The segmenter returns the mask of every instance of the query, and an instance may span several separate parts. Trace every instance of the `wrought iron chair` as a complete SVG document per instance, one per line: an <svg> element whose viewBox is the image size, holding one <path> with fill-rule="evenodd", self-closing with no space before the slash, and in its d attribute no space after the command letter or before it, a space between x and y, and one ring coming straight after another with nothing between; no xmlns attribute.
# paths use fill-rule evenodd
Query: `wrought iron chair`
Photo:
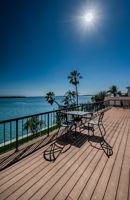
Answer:
<svg viewBox="0 0 130 200"><path fill-rule="evenodd" d="M94 130L95 132L94 126L98 126L100 132L102 137L104 137L106 133L104 126L102 121L104 116L104 112L99 112L98 119L99 120L90 120L88 123L88 135L90 130L93 132L93 136L94 134Z"/></svg>
<svg viewBox="0 0 130 200"><path fill-rule="evenodd" d="M91 112L91 113L86 115L81 118L86 121L83 122L86 123L91 120L94 116L93 117L93 112Z"/></svg>
<svg viewBox="0 0 130 200"><path fill-rule="evenodd" d="M63 128L63 131L61 131L60 135L66 136L65 137L67 140L67 135L71 132L72 128L75 124L73 119L69 119L68 121L67 116L65 113L59 112L57 114L57 123L59 126L59 128L58 133L59 133L61 128Z"/></svg>
<svg viewBox="0 0 130 200"><path fill-rule="evenodd" d="M84 129L88 128L88 126L86 126L87 123L94 118L95 114L94 116L93 112L91 112L88 114L83 116L81 120L80 130L81 128L81 130Z"/></svg>

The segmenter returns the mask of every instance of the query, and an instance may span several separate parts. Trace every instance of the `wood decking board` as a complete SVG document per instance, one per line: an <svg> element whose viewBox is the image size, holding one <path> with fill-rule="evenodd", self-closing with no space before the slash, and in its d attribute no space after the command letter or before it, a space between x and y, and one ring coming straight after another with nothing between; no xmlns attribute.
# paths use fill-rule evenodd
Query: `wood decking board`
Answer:
<svg viewBox="0 0 130 200"><path fill-rule="evenodd" d="M41 149L37 151L30 155L29 157L25 157L25 158L21 160L17 163L13 165L8 169L8 168L1 172L1 178L3 178L11 174L12 173L13 175L16 170L18 174L18 171L21 171L22 167L24 168L29 166L27 165L31 165L37 161L37 158L39 161L40 157L38 156L42 156L41 153Z"/></svg>
<svg viewBox="0 0 130 200"><path fill-rule="evenodd" d="M81 132L84 134L81 141L77 138L77 144L72 144L71 148L64 153L59 154L58 158L53 162L46 161L43 156L43 152L50 146L50 144L41 148L14 164L0 172L0 200L5 200L3 199L13 200L17 199L24 200L28 199L37 200L41 199L46 200L77 200L75 199L84 200L98 200L102 199L107 200L127 200L130 198L129 194L130 190L130 155L129 151L130 143L130 109L113 108L105 112L104 121L106 132L105 140L113 147L113 154L109 159L106 155L103 150L100 150L95 147L99 147L99 143L94 143L94 148L86 139L86 131ZM95 135L100 136L98 128L97 130L96 128ZM83 143L84 138L87 142Z"/></svg>
<svg viewBox="0 0 130 200"><path fill-rule="evenodd" d="M128 199L126 200L130 200L130 170L129 173L129 179L128 192Z"/></svg>
<svg viewBox="0 0 130 200"><path fill-rule="evenodd" d="M113 166L113 163L116 157L118 149L119 149L119 146L122 140L118 141L116 141L115 146L115 148L113 150L114 153L111 159L109 159L106 165L104 170L103 170L98 183L94 191L93 195L91 199L103 199L103 198L105 191L106 187L107 189L107 184L109 180L111 170ZM123 137L124 130L127 124L125 122L123 127L121 123L122 128L120 132L121 133L122 133L122 135L120 134L120 139L121 137L121 136Z"/></svg>
<svg viewBox="0 0 130 200"><path fill-rule="evenodd" d="M9 161L14 159L12 158L17 158L17 155L19 158L19 154L21 154L25 155L24 160L22 159L20 159L18 163L19 163L17 166L17 162L14 163L16 163L12 168L11 166L9 171L8 169L6 174L6 168L4 171L4 174L2 171L1 173L1 177L2 177L7 175L7 174L11 174L9 173L16 171L14 170L19 169L27 163L29 163L33 162L33 158L34 160L40 153L41 155L41 149L38 149L34 152L29 155L29 158L28 156L26 157L25 149L26 151L26 148L28 153L28 148L29 145L29 150L32 149L33 145L35 146L36 145L34 144L38 142L37 146L38 146L40 138L38 138L36 139L31 141L19 147L20 151L16 152L13 150L9 151L11 152L6 152L4 157L3 153L1 156L0 154L0 168L2 168L2 161L9 162L11 162ZM42 136L41 138L41 142L42 141L46 139L46 136ZM58 131L52 131L54 132L50 133L50 136L52 136ZM41 148L44 150L44 148L47 148L45 147ZM35 159L34 163L36 161ZM2 172L3 174L3 176L2 176ZM28 144L28 146L26 145Z"/></svg>
<svg viewBox="0 0 130 200"><path fill-rule="evenodd" d="M77 182L81 175L86 169L94 158L98 151L97 149L94 149L94 151L90 145L91 152L92 151L90 155L88 157L84 157L84 159L83 163L81 163L79 167L78 167L74 172L75 166L76 163L72 164L74 165L72 166L70 171L68 171L69 174L71 170L72 171L74 171L73 174L71 174L71 182L70 179L69 181L68 179L69 177L67 173L66 176L62 177L61 177L60 181L56 184L54 186L47 195L43 197L43 199L47 199L49 200L54 194L55 199L64 199L68 196L67 195L71 189L75 182ZM55 197L57 192L62 186L62 189L58 195L59 196ZM65 190L62 185L65 185L66 186ZM109 124L108 128L111 125L113 124ZM66 182L66 178L68 180L68 182L67 180ZM56 187L57 185L58 187L58 188ZM63 189L63 193L62 191Z"/></svg>
<svg viewBox="0 0 130 200"><path fill-rule="evenodd" d="M103 158L101 161L100 163L99 161L99 166L97 166L97 168L94 172L93 177L91 177L90 181L89 181L84 189L83 193L81 195L80 199L91 199L93 193L93 189L95 188L97 180L99 179L100 181L101 175L101 174L107 165L107 162L111 159L105 159L104 155ZM112 137L114 138L113 142L111 142L111 144L113 143L113 149L116 153L116 147L118 143L119 142L120 142L122 138L118 137L121 136L117 134L119 134L119 129L118 127L118 132L116 134L117 138ZM103 192L103 188L102 186L102 190Z"/></svg>
<svg viewBox="0 0 130 200"><path fill-rule="evenodd" d="M67 162L67 160L69 160L72 156L73 158L73 156L77 151L78 150L74 148L72 152L70 154L66 155L64 153L62 160L60 160L54 163L51 163L44 171L40 172L40 174L38 174L36 178L32 178L34 179L29 181L31 182L26 182L28 183L24 186L25 190L26 191L28 187L29 187L30 189L26 192L29 193L29 191L31 195L32 194L31 190L32 189L28 186L31 186L29 185L33 183L33 185L34 189L37 184L38 186L40 182L41 184L43 183L41 179L44 179L44 182L46 179L46 181L51 177L51 172L53 177L53 173L55 174L60 167L62 167L62 162ZM46 174L44 174L44 172L45 170ZM42 173L42 178L41 176ZM48 174L49 172L50 174Z"/></svg>
<svg viewBox="0 0 130 200"><path fill-rule="evenodd" d="M12 196L17 195L18 193L18 196L22 195L27 189L31 187L31 185L35 184L35 183L38 179L38 177L40 181L40 178L48 173L48 171L50 171L53 167L54 169L57 163L53 163L53 164L46 162L45 163L42 155L42 159L43 163L41 163L41 165L37 167L34 171L31 169L31 165L30 168L30 173L25 176L23 176L23 178L18 181L16 186L17 188L16 194L15 195L14 191ZM68 156L68 154L70 154L76 149L73 149L73 150L66 155L64 154L62 159L63 159ZM10 195L12 193L12 189L13 191L14 189L13 185L11 185L11 188L9 188ZM33 177L36 176L36 179ZM13 180L16 181L16 180L17 179Z"/></svg>
<svg viewBox="0 0 130 200"><path fill-rule="evenodd" d="M87 147L88 146L84 146L80 151L77 150L70 154L57 164L55 168L54 168L45 175L47 176L43 176L33 187L33 193L32 191L32 187L31 190L27 191L28 195L32 196L32 194L35 194L34 198L37 199L37 195L39 199L39 197L41 193L42 192L46 192L47 188L50 187L51 184L53 184L53 182L61 176L66 172L75 160L79 158L82 154L82 153L86 151ZM44 184L45 182L45 186L46 190L42 188ZM55 175L55 180L54 178ZM23 195L24 196L27 194ZM49 184L46 184L47 183Z"/></svg>
<svg viewBox="0 0 130 200"><path fill-rule="evenodd" d="M116 194L115 199L120 200L125 199L126 197L127 194L128 196L129 187L129 175L130 161L129 150L130 138L130 134L128 134L127 142L125 148L124 154L124 158L122 160L122 164L120 172L119 180L118 182ZM130 125L129 127L129 132L130 130ZM121 191L123 190L124 192ZM126 187L127 185L128 187Z"/></svg>
<svg viewBox="0 0 130 200"><path fill-rule="evenodd" d="M36 195L38 195L38 198L41 198L39 197L40 195L42 196L44 192L45 193L45 191L47 191L47 189L44 189L44 187L43 187L39 190L44 191L39 193L39 192L38 193L36 192L37 194ZM52 185L53 186L55 183L56 182L56 178L54 178L54 179L52 178L55 181L51 182L51 184L46 184L50 188L50 185ZM59 176L59 174L58 175L60 179L62 176ZM35 195L34 198L37 198ZM66 175L66 172L65 172ZM53 184L52 183L53 183ZM42 194L42 195L41 194Z"/></svg>
<svg viewBox="0 0 130 200"><path fill-rule="evenodd" d="M119 145L119 151L117 152L117 156L114 163L113 164L112 170L110 176L106 191L105 191L104 195L104 199L115 199L117 187L118 186L118 182L121 169L121 166L123 161L125 149L128 136L128 125L130 125L129 120L128 123L125 129L122 140L120 144Z"/></svg>
<svg viewBox="0 0 130 200"><path fill-rule="evenodd" d="M27 190L28 187L29 186L25 187ZM30 185L28 183L25 185ZM50 170L49 167L48 170ZM18 190L17 192L19 192ZM14 193L13 195L15 195ZM18 184L17 183L17 185L18 185ZM21 190L21 189L20 188L20 190Z"/></svg>
<svg viewBox="0 0 130 200"><path fill-rule="evenodd" d="M101 159L102 155L105 155L103 154L100 155L100 157L98 152L98 159L96 160L100 160L96 163L94 163L94 170L93 170L91 174L90 172L90 177L88 177L88 173L89 175L88 171L85 171L85 175L84 173L83 175L76 184L75 189L74 187L72 191L69 195L72 199L76 199L80 198L82 199L83 197L83 200L85 196L86 199L90 199L89 198L89 195L88 198L85 194L84 196L84 193L86 194L85 190L86 192L85 188L86 186L88 187L90 186L89 190L91 187L91 185L89 185L89 181L91 180L93 173L96 169L98 165L101 161ZM113 146L114 140L115 142L118 136L118 132L116 132L116 135L115 133L113 137L112 135L112 139L111 143ZM88 169L89 171L92 169ZM117 129L119 130L118 126Z"/></svg>

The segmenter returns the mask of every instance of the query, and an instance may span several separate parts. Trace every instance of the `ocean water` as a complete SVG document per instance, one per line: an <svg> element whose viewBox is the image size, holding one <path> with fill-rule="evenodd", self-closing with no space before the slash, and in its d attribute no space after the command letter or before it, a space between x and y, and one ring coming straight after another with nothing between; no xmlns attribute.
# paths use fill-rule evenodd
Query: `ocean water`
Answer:
<svg viewBox="0 0 130 200"><path fill-rule="evenodd" d="M11 119L24 116L50 111L58 109L57 103L56 105L55 103L52 105L48 104L44 97L28 97L24 98L1 98L0 101L0 121ZM0 146L3 145L4 142L8 142L7 143L13 140L15 140L16 136L16 123L15 121L11 123L0 124ZM27 135L32 133L27 133L27 131L22 128L24 124L25 124L27 119L23 120L19 120L18 123L19 130L18 133L19 138ZM86 103L91 102L91 96L79 96L79 103ZM56 116L52 115L54 116L50 116L49 122L50 120L51 122L50 126L55 124ZM63 105L62 100L63 97L59 96L61 97L56 97L57 102L61 105ZM47 128L47 124L43 124L43 125L39 127L40 129ZM46 116L46 115L40 116L40 120L42 116L43 117L42 120L47 121Z"/></svg>
<svg viewBox="0 0 130 200"><path fill-rule="evenodd" d="M0 121L14 118L19 117L25 116L28 115L40 113L58 109L57 105L55 103L52 105L48 104L44 97L27 97L25 98L1 98L0 101ZM88 103L88 101L91 101L91 97L89 96L79 96L79 103ZM59 96L59 98L57 95L56 99L59 104L63 105L62 100L63 97Z"/></svg>

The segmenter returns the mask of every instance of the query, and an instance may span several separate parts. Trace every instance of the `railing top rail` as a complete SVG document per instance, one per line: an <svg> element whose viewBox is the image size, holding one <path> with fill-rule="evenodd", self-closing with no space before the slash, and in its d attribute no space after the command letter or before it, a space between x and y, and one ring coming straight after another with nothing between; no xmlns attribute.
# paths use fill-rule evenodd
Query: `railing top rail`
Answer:
<svg viewBox="0 0 130 200"><path fill-rule="evenodd" d="M106 102L108 100L104 101L91 103L79 104L78 106L70 107L67 108L54 110L46 112L38 113L30 115L28 115L20 117L10 119L6 120L4 120L0 121L0 124L5 123L6 123L19 120L25 119L31 117L42 115L52 113L61 111L74 108L77 108L81 106L87 105L98 104Z"/></svg>

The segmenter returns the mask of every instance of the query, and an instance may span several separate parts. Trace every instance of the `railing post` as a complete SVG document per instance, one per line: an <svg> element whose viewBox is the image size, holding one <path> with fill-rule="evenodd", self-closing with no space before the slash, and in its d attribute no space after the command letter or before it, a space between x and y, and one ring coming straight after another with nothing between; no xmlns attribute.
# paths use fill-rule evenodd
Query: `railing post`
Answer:
<svg viewBox="0 0 130 200"><path fill-rule="evenodd" d="M47 133L49 137L49 112L48 115L47 114L48 118L47 122L48 120L48 133Z"/></svg>
<svg viewBox="0 0 130 200"><path fill-rule="evenodd" d="M81 107L81 111L85 110L82 108L84 107L82 103Z"/></svg>
<svg viewBox="0 0 130 200"><path fill-rule="evenodd" d="M4 152L5 150L5 122L4 124Z"/></svg>
<svg viewBox="0 0 130 200"><path fill-rule="evenodd" d="M18 120L16 120L16 153L18 150Z"/></svg>

